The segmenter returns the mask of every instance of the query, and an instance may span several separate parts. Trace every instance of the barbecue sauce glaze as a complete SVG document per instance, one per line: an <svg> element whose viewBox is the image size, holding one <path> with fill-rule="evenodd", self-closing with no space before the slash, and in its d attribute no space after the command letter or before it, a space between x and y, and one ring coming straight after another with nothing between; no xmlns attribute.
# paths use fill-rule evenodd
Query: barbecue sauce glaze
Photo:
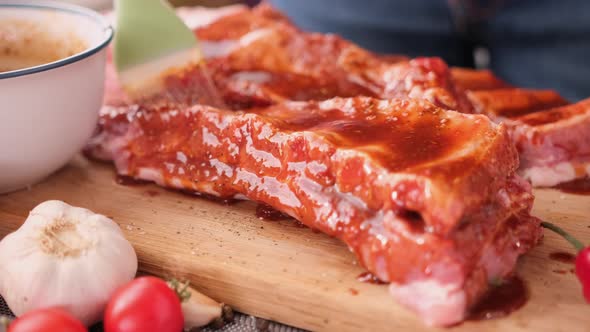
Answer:
<svg viewBox="0 0 590 332"><path fill-rule="evenodd" d="M580 195L590 195L590 177L587 176L583 178L572 180L572 181L559 184L553 187L563 192L568 193Z"/></svg>
<svg viewBox="0 0 590 332"><path fill-rule="evenodd" d="M529 291L524 281L519 276L511 276L502 281L500 285L492 287L488 293L470 310L469 320L486 320L504 317L524 306L529 298Z"/></svg>

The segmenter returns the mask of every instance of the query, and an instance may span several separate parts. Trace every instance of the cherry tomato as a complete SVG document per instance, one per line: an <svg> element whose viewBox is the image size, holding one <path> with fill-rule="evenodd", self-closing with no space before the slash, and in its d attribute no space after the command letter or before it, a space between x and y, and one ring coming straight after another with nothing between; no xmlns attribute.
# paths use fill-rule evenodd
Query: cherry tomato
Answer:
<svg viewBox="0 0 590 332"><path fill-rule="evenodd" d="M107 305L103 324L105 332L181 332L183 328L184 317L182 312L180 299L174 291L163 280L153 277L139 277L117 291L110 300Z"/></svg>
<svg viewBox="0 0 590 332"><path fill-rule="evenodd" d="M583 294L587 303L590 303L590 247L585 247L579 240L561 228L551 223L542 221L541 226L558 234L568 241L576 249L577 253L575 264L575 272L583 288Z"/></svg>
<svg viewBox="0 0 590 332"><path fill-rule="evenodd" d="M9 325L8 332L31 332L48 331L71 332L88 332L87 328L79 321L64 310L57 308L45 308L31 311L19 317Z"/></svg>
<svg viewBox="0 0 590 332"><path fill-rule="evenodd" d="M581 283L582 283L584 296L587 302L590 303L590 247L587 247L578 252L575 266L576 274Z"/></svg>

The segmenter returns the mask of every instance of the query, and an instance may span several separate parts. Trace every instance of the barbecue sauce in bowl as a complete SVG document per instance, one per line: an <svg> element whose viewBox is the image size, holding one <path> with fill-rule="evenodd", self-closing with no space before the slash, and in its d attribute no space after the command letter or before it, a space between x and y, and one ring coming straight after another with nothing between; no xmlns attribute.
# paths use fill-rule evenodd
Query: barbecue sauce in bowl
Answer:
<svg viewBox="0 0 590 332"><path fill-rule="evenodd" d="M0 73L18 70L37 66L57 61L82 52L88 48L86 42L82 40L74 33L70 31L66 39L55 32L55 27L48 28L46 24L33 20L16 18L10 19L4 19L0 18Z"/></svg>

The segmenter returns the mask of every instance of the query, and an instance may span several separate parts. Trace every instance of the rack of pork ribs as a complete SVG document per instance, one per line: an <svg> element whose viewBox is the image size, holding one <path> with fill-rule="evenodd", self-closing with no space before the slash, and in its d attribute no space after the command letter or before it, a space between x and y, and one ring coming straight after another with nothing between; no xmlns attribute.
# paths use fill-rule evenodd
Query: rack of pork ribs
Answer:
<svg viewBox="0 0 590 332"><path fill-rule="evenodd" d="M517 258L533 247L542 237L538 219L530 215L533 199L530 185L546 186L584 176L590 171L590 100L570 104L554 92L513 88L488 72L449 68L437 58L408 59L374 54L336 36L302 32L271 7L263 5L251 10L244 9L195 29L207 60L204 67L194 67L167 78L159 96L131 104L119 88L111 62L108 66L105 104L101 112L99 127L87 147L88 155L115 162L117 173L165 186L226 198L248 199L264 203L346 243L364 267L385 283L397 301L414 311L429 325L450 325L463 320L488 289L490 281L512 274ZM224 105L220 107L208 106L198 87L203 84L203 68L219 90Z"/></svg>

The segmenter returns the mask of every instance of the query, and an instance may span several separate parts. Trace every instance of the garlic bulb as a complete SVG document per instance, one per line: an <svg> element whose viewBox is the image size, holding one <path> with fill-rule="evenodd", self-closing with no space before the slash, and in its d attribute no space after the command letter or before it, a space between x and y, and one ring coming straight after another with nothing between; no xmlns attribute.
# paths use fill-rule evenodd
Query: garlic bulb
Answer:
<svg viewBox="0 0 590 332"><path fill-rule="evenodd" d="M34 208L20 228L0 241L0 293L5 299L8 305L17 316L34 309L56 306L62 307L85 324L89 325L101 320L106 303L116 289L133 279L137 271L137 259L134 249L124 237L117 224L107 217L82 208L74 207L60 201L47 201Z"/></svg>

